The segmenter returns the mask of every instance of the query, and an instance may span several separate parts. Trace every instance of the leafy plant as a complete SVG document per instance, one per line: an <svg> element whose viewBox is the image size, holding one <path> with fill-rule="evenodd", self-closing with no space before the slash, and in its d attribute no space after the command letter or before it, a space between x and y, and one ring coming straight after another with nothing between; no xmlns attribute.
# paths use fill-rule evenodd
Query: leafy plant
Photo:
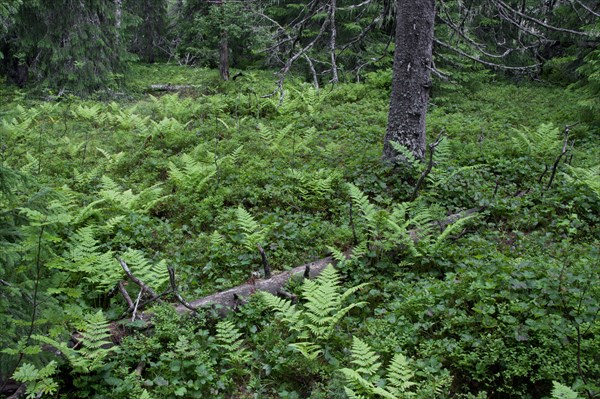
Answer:
<svg viewBox="0 0 600 399"><path fill-rule="evenodd" d="M353 368L343 368L339 370L344 376L347 383L344 389L349 398L353 399L377 397L392 399L399 399L415 397L425 398L430 397L439 397L448 386L450 381L446 378L428 381L424 384L415 382L415 373L411 367L411 362L401 353L394 355L387 368L385 382L379 381L379 374L382 363L378 362L379 356L375 354L369 345L357 337L353 337L352 352L352 360Z"/></svg>
<svg viewBox="0 0 600 399"><path fill-rule="evenodd" d="M329 264L315 280L305 280L301 289L303 298L306 302L303 307L293 304L289 301L275 296L267 292L261 292L262 297L268 307L276 312L276 316L295 333L299 341L289 345L300 353L309 360L315 360L322 352L322 346L332 335L336 326L351 309L364 304L364 302L356 302L344 307L344 302L348 297L367 285L366 283L358 285L341 292L340 274Z"/></svg>
<svg viewBox="0 0 600 399"><path fill-rule="evenodd" d="M57 362L52 361L40 369L29 363L25 363L19 367L13 375L13 378L17 381L26 384L26 393L28 399L38 398L47 395L54 395L58 390L58 384L53 377L57 372Z"/></svg>

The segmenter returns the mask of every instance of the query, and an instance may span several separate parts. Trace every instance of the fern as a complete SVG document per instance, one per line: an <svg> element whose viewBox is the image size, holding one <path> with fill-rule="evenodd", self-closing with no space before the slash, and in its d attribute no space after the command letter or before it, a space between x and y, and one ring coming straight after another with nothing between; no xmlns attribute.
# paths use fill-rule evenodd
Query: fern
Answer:
<svg viewBox="0 0 600 399"><path fill-rule="evenodd" d="M394 141L390 141L390 144L392 147L398 154L397 158L399 158L405 164L409 166L414 170L418 170L421 166L421 161L416 158L415 157L412 151L411 151L405 146L399 143Z"/></svg>
<svg viewBox="0 0 600 399"><path fill-rule="evenodd" d="M552 381L553 387L551 394L552 399L576 399L580 398L578 394L573 390L569 387L562 384L556 381Z"/></svg>
<svg viewBox="0 0 600 399"><path fill-rule="evenodd" d="M512 138L516 150L521 151L525 150L525 154L531 156L535 161L542 162L547 161L556 155L562 143L562 139L558 128L551 124L542 124L535 130L521 129L523 130L514 130L515 135Z"/></svg>
<svg viewBox="0 0 600 399"><path fill-rule="evenodd" d="M77 350L46 336L36 335L31 336L38 341L54 346L62 352L70 363L74 370L79 373L86 374L101 368L105 363L108 356L112 353L115 348L112 344L110 329L110 324L103 315L102 310L89 316L81 333L81 345Z"/></svg>
<svg viewBox="0 0 600 399"><path fill-rule="evenodd" d="M58 390L58 384L52 377L57 371L57 365L55 361L52 361L40 369L29 363L25 363L16 370L12 377L17 381L25 384L27 388L26 390L27 398L30 399L42 397L48 395L54 395Z"/></svg>
<svg viewBox="0 0 600 399"><path fill-rule="evenodd" d="M343 368L339 370L343 375L346 382L345 391L349 398L364 398L381 397L389 399L401 399L415 397L438 397L448 385L450 381L446 378L433 379L418 384L415 380L415 374L411 367L411 363L404 355L399 353L394 356L386 369L386 379L380 382L381 363L378 362L379 356L373 351L369 345L357 337L353 337L351 368Z"/></svg>
<svg viewBox="0 0 600 399"><path fill-rule="evenodd" d="M244 209L243 207L239 206L236 211L237 221L238 225L242 231L243 239L243 244L246 249L250 251L255 251L257 244L263 243L266 237L266 233L264 229L260 227L260 226L249 212Z"/></svg>
<svg viewBox="0 0 600 399"><path fill-rule="evenodd" d="M436 237L434 233L434 224L435 216L427 204L416 202L408 202L395 205L391 213L385 210L377 209L355 185L348 184L350 194L354 203L367 225L370 240L368 244L373 244L384 251L401 246L413 256L420 257L438 252L445 240L475 217L475 214L455 221L448 225L444 231Z"/></svg>
<svg viewBox="0 0 600 399"><path fill-rule="evenodd" d="M91 106L78 105L76 109L72 111L72 115L77 118L79 118L89 122L93 122L99 125L106 118L106 114L101 113L100 104L95 104Z"/></svg>
<svg viewBox="0 0 600 399"><path fill-rule="evenodd" d="M362 216L366 224L369 231L373 237L377 236L379 231L379 222L377 217L378 213L374 205L370 203L366 195L357 187L351 183L348 183L348 187L350 195L354 204L358 209Z"/></svg>
<svg viewBox="0 0 600 399"><path fill-rule="evenodd" d="M70 237L67 251L63 257L55 259L49 266L53 268L64 270L73 273L81 273L93 292L100 293L106 292L107 288L112 288L121 279L122 271L114 260L114 254L110 251L103 252L99 250L100 244L95 238L96 232L96 228L92 226L88 226L79 229Z"/></svg>
<svg viewBox="0 0 600 399"><path fill-rule="evenodd" d="M221 321L216 325L217 332L217 336L216 336L219 348L221 348L227 359L232 365L239 366L248 362L251 357L251 353L243 347L243 341L241 340L242 334L235 326L233 322L229 321Z"/></svg>
<svg viewBox="0 0 600 399"><path fill-rule="evenodd" d="M353 303L347 306L343 306L344 301L353 293L367 285L363 284L353 287L341 293L340 274L329 264L315 280L304 280L301 297L306 301L301 309L289 301L279 298L267 292L261 292L262 299L268 307L276 311L276 316L287 325L290 330L297 332L297 337L301 340L289 345L310 360L315 360L322 351L322 344L328 340L333 332L335 327L348 312L355 307L360 306L365 302Z"/></svg>
<svg viewBox="0 0 600 399"><path fill-rule="evenodd" d="M587 168L580 168L570 167L570 170L574 177L574 178L568 175L565 177L570 181L576 180L584 184L590 188L595 194L600 199L600 164L593 167Z"/></svg>
<svg viewBox="0 0 600 399"><path fill-rule="evenodd" d="M177 166L174 162L169 162L169 174L171 179L175 184L178 187L186 191L199 192L204 188L216 173L217 170L214 162L209 162L201 163L196 160L189 154L184 154L178 159L183 166L181 167Z"/></svg>
<svg viewBox="0 0 600 399"><path fill-rule="evenodd" d="M123 210L132 211L136 211L144 213L148 212L155 204L168 197L162 195L162 189L159 184L150 187L143 190L135 195L131 189L123 190L110 178L106 176L102 176L102 189L99 193L100 196L110 203L112 203Z"/></svg>
<svg viewBox="0 0 600 399"><path fill-rule="evenodd" d="M414 376L414 372L410 368L410 364L404 355L398 352L392 359L387 369L387 379L388 385L386 386L387 390L397 397L402 397L402 395L411 396L409 392L414 387L417 385L413 380Z"/></svg>
<svg viewBox="0 0 600 399"><path fill-rule="evenodd" d="M130 268L131 272L138 278L153 289L158 290L167 284L169 280L168 270L166 261L162 260L156 263L152 263L146 259L146 258L141 250L128 249L125 253L122 254L122 258Z"/></svg>

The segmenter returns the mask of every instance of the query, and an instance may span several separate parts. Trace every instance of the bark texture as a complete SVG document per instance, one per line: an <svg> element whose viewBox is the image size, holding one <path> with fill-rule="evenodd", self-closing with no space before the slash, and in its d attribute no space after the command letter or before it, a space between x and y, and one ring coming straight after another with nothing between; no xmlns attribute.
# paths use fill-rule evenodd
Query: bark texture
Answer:
<svg viewBox="0 0 600 399"><path fill-rule="evenodd" d="M392 140L406 146L419 159L424 159L426 146L425 135L425 119L429 97L429 91L431 84L430 74L434 33L435 7L435 0L397 0L397 13L394 60L390 106L387 131L385 136L383 158L394 163L402 162L401 158L391 145Z"/></svg>

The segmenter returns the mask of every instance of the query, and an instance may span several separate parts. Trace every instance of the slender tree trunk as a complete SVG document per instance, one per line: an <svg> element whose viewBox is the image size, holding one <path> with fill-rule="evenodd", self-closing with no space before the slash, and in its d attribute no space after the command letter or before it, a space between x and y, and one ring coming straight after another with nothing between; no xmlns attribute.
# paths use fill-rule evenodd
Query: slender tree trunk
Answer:
<svg viewBox="0 0 600 399"><path fill-rule="evenodd" d="M393 163L402 162L401 158L390 143L394 141L405 146L419 159L424 159L426 146L425 135L425 119L429 97L429 90L431 85L430 74L432 55L435 13L435 0L397 0L396 45L394 56L394 61L388 126L384 142L383 158Z"/></svg>
<svg viewBox="0 0 600 399"><path fill-rule="evenodd" d="M219 60L219 70L221 78L226 81L229 80L229 75L230 75L229 71L228 48L228 40L227 33L223 31L221 35L219 46L219 51L220 55Z"/></svg>
<svg viewBox="0 0 600 399"><path fill-rule="evenodd" d="M224 30L220 32L219 51L219 67L220 77L225 81L229 80L230 75L229 71L228 46L228 33ZM223 8L224 0L218 0L217 4L221 9L221 13L224 13Z"/></svg>
<svg viewBox="0 0 600 399"><path fill-rule="evenodd" d="M116 39L116 43L117 47L118 47L120 39L121 26L122 22L122 0L114 0L115 6L115 17Z"/></svg>
<svg viewBox="0 0 600 399"><path fill-rule="evenodd" d="M330 7L330 12L329 14L331 30L330 43L330 55L332 67L331 69L332 73L332 77L331 82L335 84L339 81L338 71L336 59L336 43L337 33L335 17L337 4L336 5L336 0L331 0Z"/></svg>

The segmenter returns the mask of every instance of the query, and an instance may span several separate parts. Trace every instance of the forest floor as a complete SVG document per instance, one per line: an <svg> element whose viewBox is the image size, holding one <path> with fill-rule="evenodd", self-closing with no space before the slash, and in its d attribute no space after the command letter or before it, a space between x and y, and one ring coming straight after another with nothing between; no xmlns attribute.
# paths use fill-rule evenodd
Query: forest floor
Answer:
<svg viewBox="0 0 600 399"><path fill-rule="evenodd" d="M44 305L40 306L35 333L65 341L72 331L89 329L89 315L101 307L104 320L119 320L129 307L123 295L107 295L125 276L116 258L126 261L134 274L158 292L169 287L168 265L174 269L179 293L190 301L260 277L262 259L256 245L261 245L275 273L334 254L338 267L312 284L293 279L285 290L301 299L294 308L270 297L258 297L219 323L209 310L199 316L182 318L163 305L156 307L154 334L130 334L109 358L99 350L90 356L99 361L82 368L70 358L71 369L57 374L58 389L66 397L271 397L290 398L385 397L408 389L419 397L494 398L548 397L569 386L583 395L597 393L600 376L600 254L600 195L597 164L600 154L598 128L580 121L576 92L547 84L513 83L480 72L461 84L442 82L434 87L427 123L429 143L443 136L433 155L434 166L415 195L415 185L427 166L415 161L397 169L380 162L389 101L390 73L370 73L363 84L347 83L318 90L291 79L282 106L277 97L263 97L275 88L271 73L246 71L233 82L220 82L215 71L160 65L135 65L123 93L106 92L96 99L56 98L5 88L0 108L3 180L1 234L3 279L15 285L0 298L4 346L13 349L26 329L29 304L20 294L39 285ZM473 207L481 210L441 231L431 223ZM151 84L188 85L181 93L148 92ZM2 375L9 373L19 351L0 355ZM129 283L125 288L134 301L138 295L137 286ZM32 354L40 366L48 362Z"/></svg>

